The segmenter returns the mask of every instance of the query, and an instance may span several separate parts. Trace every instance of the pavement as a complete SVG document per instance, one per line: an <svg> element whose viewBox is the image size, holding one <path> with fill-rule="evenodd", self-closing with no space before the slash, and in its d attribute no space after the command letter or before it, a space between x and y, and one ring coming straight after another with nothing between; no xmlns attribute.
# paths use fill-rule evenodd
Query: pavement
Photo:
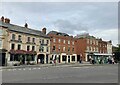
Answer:
<svg viewBox="0 0 120 85"><path fill-rule="evenodd" d="M89 66L94 64L90 64L89 62L85 62L83 63L65 63L53 65L54 64L43 64L31 65L27 65L13 66L6 66L0 67L0 69L9 69L20 68L24 68L37 67L45 67L58 66L79 66L77 65L82 66Z"/></svg>
<svg viewBox="0 0 120 85"><path fill-rule="evenodd" d="M88 62L84 62L82 63L64 63L60 64L62 63L59 64L59 63L55 65L51 64L43 64L31 65L27 65L13 66L6 66L0 67L0 70L4 69L8 69L21 68L28 68L41 67L54 67L52 66L57 67L64 67L62 66L66 67L70 67L75 66L73 67L82 66L80 67L87 66L98 66L109 65L107 64L91 64Z"/></svg>

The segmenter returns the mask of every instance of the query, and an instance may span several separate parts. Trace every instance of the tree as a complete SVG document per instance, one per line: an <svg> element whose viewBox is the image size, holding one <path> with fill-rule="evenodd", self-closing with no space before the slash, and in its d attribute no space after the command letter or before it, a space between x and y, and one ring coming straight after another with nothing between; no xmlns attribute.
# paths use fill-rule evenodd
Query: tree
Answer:
<svg viewBox="0 0 120 85"><path fill-rule="evenodd" d="M114 53L114 57L116 62L120 62L120 44L118 44L118 46L115 51Z"/></svg>

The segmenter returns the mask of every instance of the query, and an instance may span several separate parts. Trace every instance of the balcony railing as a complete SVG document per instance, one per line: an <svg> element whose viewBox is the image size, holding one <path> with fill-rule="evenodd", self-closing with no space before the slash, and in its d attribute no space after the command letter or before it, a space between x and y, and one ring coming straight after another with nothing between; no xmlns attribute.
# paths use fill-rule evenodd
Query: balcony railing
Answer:
<svg viewBox="0 0 120 85"><path fill-rule="evenodd" d="M10 41L19 43L23 43L22 42L21 40L15 40L11 39Z"/></svg>
<svg viewBox="0 0 120 85"><path fill-rule="evenodd" d="M28 44L37 44L34 42L25 42Z"/></svg>

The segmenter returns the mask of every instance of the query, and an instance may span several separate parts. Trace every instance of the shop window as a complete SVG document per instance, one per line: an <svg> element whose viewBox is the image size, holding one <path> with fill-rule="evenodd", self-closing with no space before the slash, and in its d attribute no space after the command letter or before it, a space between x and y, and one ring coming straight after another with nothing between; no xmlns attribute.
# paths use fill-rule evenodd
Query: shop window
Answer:
<svg viewBox="0 0 120 85"><path fill-rule="evenodd" d="M75 56L72 56L72 61L75 61Z"/></svg>
<svg viewBox="0 0 120 85"><path fill-rule="evenodd" d="M62 56L62 61L66 61L66 56Z"/></svg>

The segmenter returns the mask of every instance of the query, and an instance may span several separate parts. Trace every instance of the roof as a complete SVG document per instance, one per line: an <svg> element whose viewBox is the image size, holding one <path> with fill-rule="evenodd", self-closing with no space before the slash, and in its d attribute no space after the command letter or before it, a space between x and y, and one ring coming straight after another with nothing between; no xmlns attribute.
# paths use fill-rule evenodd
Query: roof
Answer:
<svg viewBox="0 0 120 85"><path fill-rule="evenodd" d="M48 35L51 34L59 35L64 36L70 36L68 34L60 32L54 31L50 31L48 34Z"/></svg>
<svg viewBox="0 0 120 85"><path fill-rule="evenodd" d="M22 33L34 35L42 37L50 38L49 37L41 32L41 31L33 29L20 26L11 24L9 23L5 23L1 21L0 22L0 26L8 27L7 28L8 30Z"/></svg>

